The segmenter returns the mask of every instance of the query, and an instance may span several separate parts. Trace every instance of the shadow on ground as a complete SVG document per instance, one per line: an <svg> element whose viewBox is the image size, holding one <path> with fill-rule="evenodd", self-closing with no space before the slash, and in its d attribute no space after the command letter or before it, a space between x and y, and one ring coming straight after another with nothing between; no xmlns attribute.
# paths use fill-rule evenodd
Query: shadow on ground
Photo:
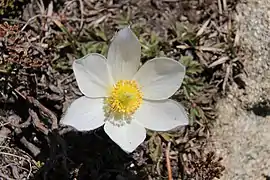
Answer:
<svg viewBox="0 0 270 180"><path fill-rule="evenodd" d="M142 179L145 175L140 173L140 167L137 167L133 162L132 155L126 153L121 149L107 136L102 127L96 130L89 132L79 132L69 127L60 127L56 130L50 130L50 124L49 122L38 108L21 97L11 95L11 97L7 98L4 103L0 103L0 109L5 110L0 114L8 124L8 128L15 134L11 142L34 157L35 161L40 162L39 169L34 175L33 179L52 180L59 179L96 180L119 180L128 179L133 180ZM39 128L34 122L35 120L28 121L31 117L30 109L31 110L36 113L40 126ZM40 127L45 127L49 133L44 133ZM23 145L20 139L24 138L26 142Z"/></svg>
<svg viewBox="0 0 270 180"><path fill-rule="evenodd" d="M129 169L132 160L130 155L129 155L124 152L111 141L104 132L102 128L101 128L93 132L84 133L73 131L66 133L62 136L55 132L50 133L48 137L50 143L46 150L41 152L39 156L40 159L44 159L45 163L35 176L34 179L79 179L107 180L122 179L141 179L142 175L138 175L134 169Z"/></svg>
<svg viewBox="0 0 270 180"><path fill-rule="evenodd" d="M264 117L269 116L270 116L270 100L266 101L268 100L257 103L251 108L248 110L252 110L256 115Z"/></svg>

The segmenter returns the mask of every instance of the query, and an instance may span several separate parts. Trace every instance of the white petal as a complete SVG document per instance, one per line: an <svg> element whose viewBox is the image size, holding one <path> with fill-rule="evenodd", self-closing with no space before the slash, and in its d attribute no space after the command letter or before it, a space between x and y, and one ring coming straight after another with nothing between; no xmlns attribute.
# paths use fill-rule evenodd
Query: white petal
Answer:
<svg viewBox="0 0 270 180"><path fill-rule="evenodd" d="M139 108L134 116L136 121L143 126L148 129L156 131L167 131L175 128L179 126L188 125L188 117L186 112L183 106L179 103L175 101L171 100L163 100L161 101L144 101L141 107Z"/></svg>
<svg viewBox="0 0 270 180"><path fill-rule="evenodd" d="M184 78L185 74L185 66L184 66L180 63L172 59L166 58L155 58L145 63L139 70L134 77L142 87L142 91L145 99L155 100L159 100L166 99L173 95L180 87Z"/></svg>
<svg viewBox="0 0 270 180"><path fill-rule="evenodd" d="M102 98L92 99L84 96L75 100L70 106L67 110L60 123L63 124L72 126L78 130L81 131L86 131L93 130L103 125L104 123L104 118L105 120L103 109L103 100Z"/></svg>
<svg viewBox="0 0 270 180"><path fill-rule="evenodd" d="M143 142L146 137L146 132L145 128L133 121L132 120L130 124L126 124L124 125L119 127L114 125L108 121L107 121L104 126L104 129L108 136L125 151L129 153L133 151Z"/></svg>
<svg viewBox="0 0 270 180"><path fill-rule="evenodd" d="M140 43L135 35L131 30L131 29L127 27L119 31L115 38L113 39L111 44L109 48L108 55L107 60L108 58L108 64L115 82L116 81L123 79L131 79L139 68L140 62L141 48Z"/></svg>
<svg viewBox="0 0 270 180"><path fill-rule="evenodd" d="M73 62L73 68L74 72L80 91L86 96L95 98L96 97L105 97L107 93L108 87L112 84L111 81L105 57L101 55L93 53L85 56Z"/></svg>

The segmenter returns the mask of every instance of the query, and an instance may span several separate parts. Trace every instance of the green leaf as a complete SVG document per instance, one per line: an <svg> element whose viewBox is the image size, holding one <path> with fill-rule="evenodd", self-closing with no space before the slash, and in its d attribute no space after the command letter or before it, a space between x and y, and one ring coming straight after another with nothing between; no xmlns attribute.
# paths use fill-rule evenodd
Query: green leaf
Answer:
<svg viewBox="0 0 270 180"><path fill-rule="evenodd" d="M166 140L165 141L169 142L170 140L171 142L171 135L168 133L159 133L162 138Z"/></svg>

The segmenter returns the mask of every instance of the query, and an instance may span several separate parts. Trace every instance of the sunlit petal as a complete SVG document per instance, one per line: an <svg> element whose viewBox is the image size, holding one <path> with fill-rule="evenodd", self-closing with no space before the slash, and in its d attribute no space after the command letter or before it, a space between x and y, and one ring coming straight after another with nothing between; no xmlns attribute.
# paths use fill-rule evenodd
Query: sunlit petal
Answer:
<svg viewBox="0 0 270 180"><path fill-rule="evenodd" d="M109 72L107 67L106 60L102 55L97 54L93 53L95 54L90 54L79 59L74 61L73 66L74 73L80 90L85 96L94 98L97 97L105 97L107 94L108 88L111 84L111 80Z"/></svg>
<svg viewBox="0 0 270 180"><path fill-rule="evenodd" d="M110 122L109 121L105 123L104 128L105 131L109 137L125 151L130 153L131 152L135 150L144 140L146 137L146 132L145 128L136 123L137 122L131 121L131 123L130 124L126 124L122 126L118 126L120 127L114 125Z"/></svg>
<svg viewBox="0 0 270 180"><path fill-rule="evenodd" d="M184 66L180 63L172 59L168 58L154 58L143 65L136 74L134 78L142 86L142 90L145 99L155 100L159 100L166 99L173 95L180 87L184 78L185 74L185 66Z"/></svg>
<svg viewBox="0 0 270 180"><path fill-rule="evenodd" d="M72 126L78 130L81 131L86 131L93 130L103 125L104 123L104 118L105 120L103 109L103 99L101 98L93 99L83 96L74 101L67 110L60 123L63 124L67 125Z"/></svg>
<svg viewBox="0 0 270 180"><path fill-rule="evenodd" d="M151 130L158 131L166 131L170 130L179 126L188 125L188 117L186 112L183 106L179 103L175 101L171 100L164 100L160 101L144 101L142 105L138 110L135 115L135 120L140 124L146 128Z"/></svg>
<svg viewBox="0 0 270 180"><path fill-rule="evenodd" d="M109 48L108 55L107 60L108 58L108 64L115 82L116 81L123 79L131 79L139 68L140 63L141 47L139 42L137 38L130 28L127 27L121 30L120 30L116 36L113 40Z"/></svg>

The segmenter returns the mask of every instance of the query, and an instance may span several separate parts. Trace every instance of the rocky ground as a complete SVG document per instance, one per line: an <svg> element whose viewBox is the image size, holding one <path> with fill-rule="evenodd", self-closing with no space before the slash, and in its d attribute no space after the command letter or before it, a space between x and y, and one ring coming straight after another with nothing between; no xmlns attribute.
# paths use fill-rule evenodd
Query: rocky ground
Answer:
<svg viewBox="0 0 270 180"><path fill-rule="evenodd" d="M226 169L224 175L221 179L228 180L264 180L270 177L270 100L270 0L250 0L238 4L236 17L239 29L240 41L244 55L244 63L246 74L242 76L245 83L245 88L241 89L233 83L226 97L218 101L217 106L219 117L213 130L212 141L210 148L214 146L217 150L218 154L224 158L223 162Z"/></svg>

